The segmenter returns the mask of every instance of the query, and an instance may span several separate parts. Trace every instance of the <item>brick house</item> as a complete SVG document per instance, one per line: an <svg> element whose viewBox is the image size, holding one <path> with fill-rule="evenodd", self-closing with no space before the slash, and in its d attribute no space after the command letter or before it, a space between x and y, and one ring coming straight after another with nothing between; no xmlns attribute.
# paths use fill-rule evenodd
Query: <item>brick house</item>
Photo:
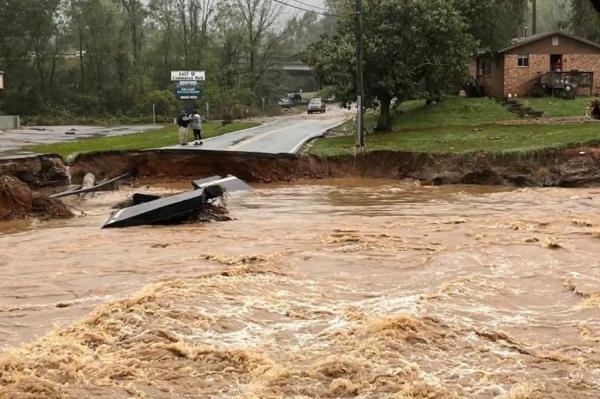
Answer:
<svg viewBox="0 0 600 399"><path fill-rule="evenodd" d="M470 65L471 75L475 77L483 89L485 95L500 98L527 96L536 77L548 72L558 71L567 72L571 71L592 72L591 93L595 95L600 95L600 44L595 43L560 31L556 31L513 40L512 45L492 54L481 54L474 58ZM584 93L589 93L591 89L587 88Z"/></svg>

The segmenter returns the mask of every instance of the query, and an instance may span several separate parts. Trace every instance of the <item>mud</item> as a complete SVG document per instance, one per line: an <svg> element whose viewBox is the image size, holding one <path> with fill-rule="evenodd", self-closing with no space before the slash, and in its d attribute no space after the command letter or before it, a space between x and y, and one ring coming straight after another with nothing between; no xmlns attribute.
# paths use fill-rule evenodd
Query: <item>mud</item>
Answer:
<svg viewBox="0 0 600 399"><path fill-rule="evenodd" d="M422 187L390 180L339 180L297 183L291 186L270 185L228 200L232 222L205 225L141 228L119 231L97 230L110 205L126 198L127 192L101 194L80 204L89 216L69 221L41 223L29 230L11 224L0 238L3 279L0 283L0 336L8 346L40 335L42 338L0 354L0 397L184 398L189 397L242 398L596 398L600 388L600 306L600 240L599 191L595 189L518 189L466 186ZM27 250L35 242L36 253ZM69 237L68 246L59 237Z"/></svg>
<svg viewBox="0 0 600 399"><path fill-rule="evenodd" d="M101 178L117 176L129 172L136 174L140 177L159 177L204 176L214 174L232 174L251 182L293 181L299 179L347 178L352 177L408 179L417 180L425 184L472 184L535 187L553 186L562 187L577 187L597 185L600 181L600 149L583 147L529 154L522 157L511 155L491 157L483 154L464 155L407 153L388 151L376 151L354 156L337 156L324 159L312 156L270 156L255 154L202 152L186 153L169 151L115 152L79 155L71 169L73 181L79 182L85 173L90 172Z"/></svg>
<svg viewBox="0 0 600 399"><path fill-rule="evenodd" d="M69 171L62 158L58 155L48 154L40 155L5 157L0 158L0 175L7 175L15 177L32 187L53 186L65 185L69 183Z"/></svg>
<svg viewBox="0 0 600 399"><path fill-rule="evenodd" d="M43 194L36 192L35 193L24 183L12 176L0 175L0 221L26 218L32 216L44 219L67 218L74 216L70 210L58 199L51 198Z"/></svg>

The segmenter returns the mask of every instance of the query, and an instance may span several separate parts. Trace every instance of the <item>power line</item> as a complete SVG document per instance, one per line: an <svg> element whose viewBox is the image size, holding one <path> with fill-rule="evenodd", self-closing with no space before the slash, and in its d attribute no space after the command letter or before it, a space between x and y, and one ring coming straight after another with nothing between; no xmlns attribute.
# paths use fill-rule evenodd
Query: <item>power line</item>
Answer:
<svg viewBox="0 0 600 399"><path fill-rule="evenodd" d="M309 4L304 2L300 0L291 0L294 1L296 3L298 3L305 6L317 9L327 12L330 11L328 10L330 9L319 6Z"/></svg>
<svg viewBox="0 0 600 399"><path fill-rule="evenodd" d="M320 15L332 17L336 15L331 14L310 9L309 9L299 6L285 2L281 0L272 0L274 1L285 6L293 8L299 10L307 12L313 12ZM309 5L298 0L294 0L301 4L303 4L310 7L315 7L310 5Z"/></svg>
<svg viewBox="0 0 600 399"><path fill-rule="evenodd" d="M285 6L293 8L299 10L307 12L313 12L320 15L331 17L335 17L335 15L334 14L321 12L305 8L288 3L281 0L272 0L274 1Z"/></svg>

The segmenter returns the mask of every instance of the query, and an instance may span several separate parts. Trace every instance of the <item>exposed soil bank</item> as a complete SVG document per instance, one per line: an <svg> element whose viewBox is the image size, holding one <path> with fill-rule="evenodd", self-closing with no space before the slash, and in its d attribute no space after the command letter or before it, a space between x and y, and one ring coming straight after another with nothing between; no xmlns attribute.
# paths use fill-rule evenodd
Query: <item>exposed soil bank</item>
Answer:
<svg viewBox="0 0 600 399"><path fill-rule="evenodd" d="M15 177L31 186L35 187L55 185L64 185L69 183L69 172L63 160L59 155L53 154L24 156L0 158L0 175L7 175Z"/></svg>
<svg viewBox="0 0 600 399"><path fill-rule="evenodd" d="M31 216L39 217L44 219L59 218L68 218L74 216L70 210L59 200L34 192L24 183L12 176L0 175L0 221L24 218Z"/></svg>
<svg viewBox="0 0 600 399"><path fill-rule="evenodd" d="M302 178L334 178L357 177L415 179L427 184L476 184L522 186L556 186L569 187L595 185L600 183L600 148L585 147L546 151L524 156L490 156L482 154L465 155L437 154L426 154L386 151L376 151L354 156L340 156L325 158L310 156L267 155L242 153L160 150L92 153L79 155L71 168L71 176L74 182L79 182L85 173L90 172L101 178L114 177L130 171L141 177L170 177L219 175L232 174L250 182L290 181Z"/></svg>

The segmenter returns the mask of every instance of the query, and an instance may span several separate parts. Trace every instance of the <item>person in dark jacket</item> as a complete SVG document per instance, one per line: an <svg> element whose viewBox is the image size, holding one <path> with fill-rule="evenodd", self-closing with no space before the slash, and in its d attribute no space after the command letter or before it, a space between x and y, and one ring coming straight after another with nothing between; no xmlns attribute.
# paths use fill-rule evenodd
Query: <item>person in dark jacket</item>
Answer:
<svg viewBox="0 0 600 399"><path fill-rule="evenodd" d="M190 117L189 117L184 109L180 114L177 119L177 124L179 127L179 131L180 145L188 145L187 141L188 129L190 121Z"/></svg>

